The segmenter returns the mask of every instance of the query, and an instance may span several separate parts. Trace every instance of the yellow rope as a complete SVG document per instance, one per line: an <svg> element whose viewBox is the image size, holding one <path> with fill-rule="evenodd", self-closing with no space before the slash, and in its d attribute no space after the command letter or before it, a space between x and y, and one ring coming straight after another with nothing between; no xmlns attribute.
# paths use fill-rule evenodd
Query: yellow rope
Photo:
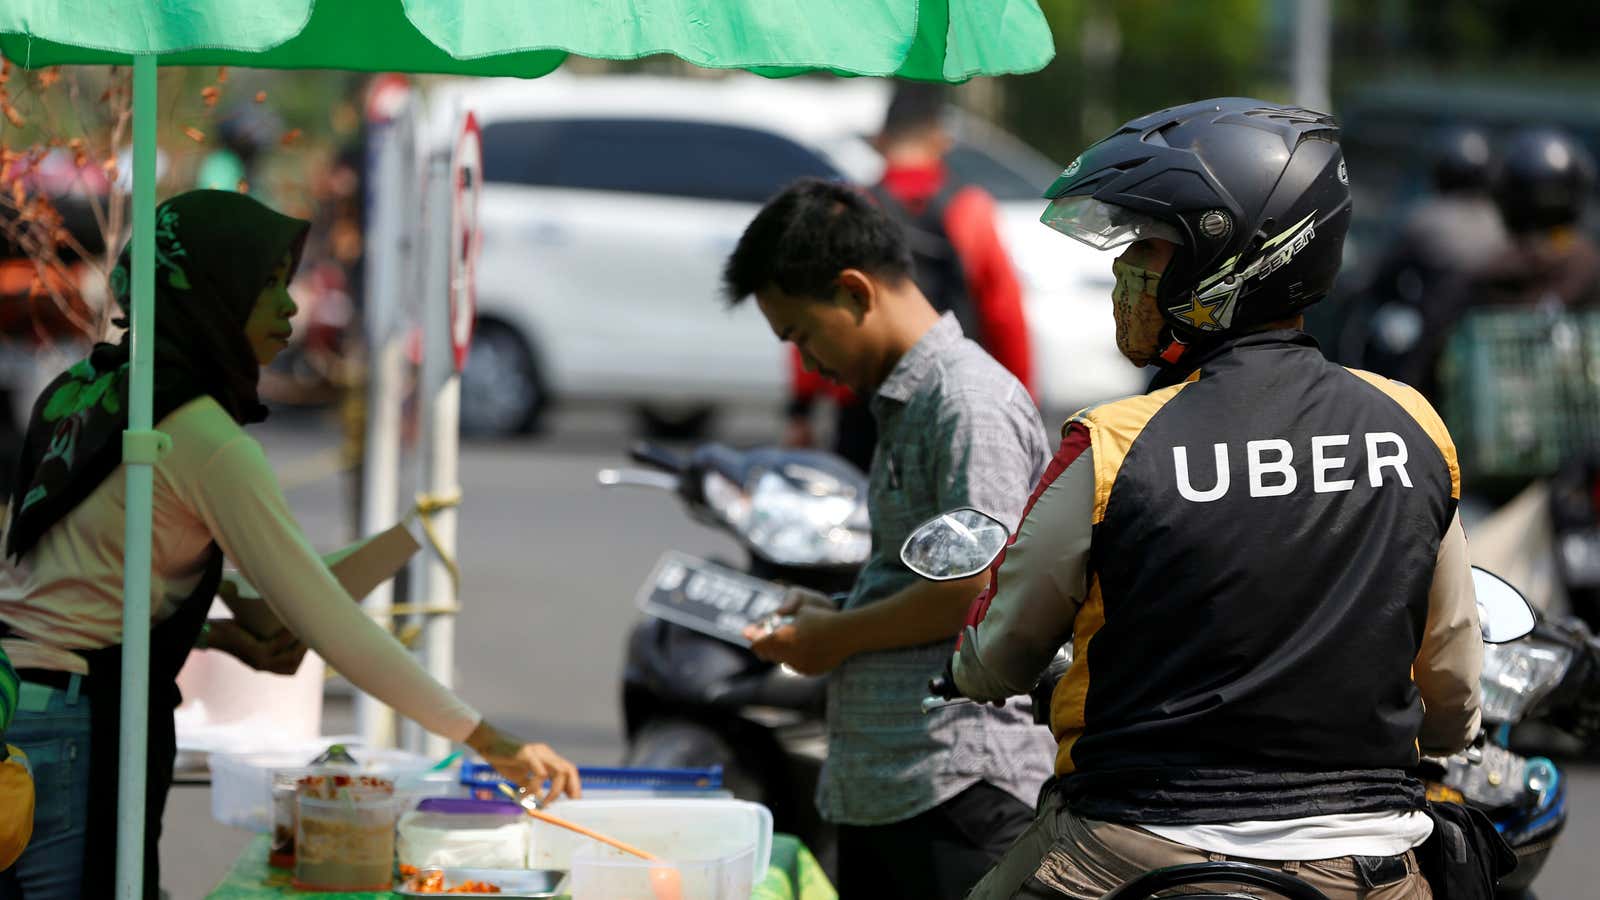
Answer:
<svg viewBox="0 0 1600 900"><path fill-rule="evenodd" d="M453 596L459 596L461 575L458 562L446 551L432 523L432 517L442 511L459 507L462 500L461 494L458 490L450 494L419 493L414 508L407 516L417 520L432 551L445 567L451 579ZM454 615L459 613L460 607L454 603L445 604L409 603L392 605L387 610L370 612L374 619L394 628L394 617ZM413 621L396 630L396 637L404 647L413 649L422 632L421 626ZM337 674L330 665L325 672L325 678L336 678Z"/></svg>
<svg viewBox="0 0 1600 900"><path fill-rule="evenodd" d="M460 568L457 560L446 551L432 523L432 517L439 512L459 507L462 499L459 489L450 494L435 494L419 493L411 515L416 518L430 547L449 573L454 594L459 595L461 576Z"/></svg>

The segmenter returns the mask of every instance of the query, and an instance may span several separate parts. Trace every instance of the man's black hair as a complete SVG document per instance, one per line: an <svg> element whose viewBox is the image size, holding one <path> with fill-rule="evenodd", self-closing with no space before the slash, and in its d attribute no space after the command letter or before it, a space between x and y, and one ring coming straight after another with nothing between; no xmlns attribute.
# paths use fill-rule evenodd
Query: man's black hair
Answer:
<svg viewBox="0 0 1600 900"><path fill-rule="evenodd" d="M796 181L768 201L744 232L723 270L724 290L727 301L735 305L757 292L774 286L788 295L822 299L832 298L839 272L853 267L885 280L898 280L910 275L911 259L903 232L865 193L838 181L809 178Z"/></svg>
<svg viewBox="0 0 1600 900"><path fill-rule="evenodd" d="M883 138L893 139L908 135L913 135L942 124L945 110L947 92L944 85L921 82L901 81L896 84L880 133Z"/></svg>

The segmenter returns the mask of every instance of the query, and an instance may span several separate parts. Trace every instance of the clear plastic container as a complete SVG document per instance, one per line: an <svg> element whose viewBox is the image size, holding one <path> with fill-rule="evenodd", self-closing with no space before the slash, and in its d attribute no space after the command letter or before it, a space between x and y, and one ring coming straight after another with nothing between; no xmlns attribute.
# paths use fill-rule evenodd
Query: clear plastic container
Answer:
<svg viewBox="0 0 1600 900"><path fill-rule="evenodd" d="M751 843L742 850L704 859L675 858L658 862L643 860L593 841L573 854L569 886L572 900L748 900L757 882L753 873L757 847Z"/></svg>
<svg viewBox="0 0 1600 900"><path fill-rule="evenodd" d="M217 822L267 834L275 828L273 785L277 771L296 776L311 773L310 761L328 747L327 742L308 749L254 754L214 754L210 755L212 816ZM402 812L412 807L424 796L452 795L459 791L452 772L432 772L429 757L398 750L376 750L348 744L361 772L395 778Z"/></svg>
<svg viewBox="0 0 1600 900"><path fill-rule="evenodd" d="M272 791L274 770L304 768L317 751L308 753L303 751L250 754L211 754L209 761L211 776L211 805L213 818L219 823L263 833L271 831L274 823Z"/></svg>
<svg viewBox="0 0 1600 900"><path fill-rule="evenodd" d="M747 860L749 878L753 884L764 876L769 862L772 839L772 815L766 807L745 801L718 799L666 799L596 800L564 800L551 805L548 812L672 861L721 861L754 850ZM577 852L600 845L586 837L546 823L530 820L529 868L540 869L575 870Z"/></svg>
<svg viewBox="0 0 1600 900"><path fill-rule="evenodd" d="M415 810L404 813L399 820L396 845L400 864L420 868L442 868L521 869L526 867L529 836L528 819L519 806L508 802L489 802L467 799L430 798L423 800Z"/></svg>
<svg viewBox="0 0 1600 900"><path fill-rule="evenodd" d="M298 799L293 886L298 889L312 891L381 891L392 887L395 852L396 805L393 796L343 797L329 800L317 799L302 794Z"/></svg>

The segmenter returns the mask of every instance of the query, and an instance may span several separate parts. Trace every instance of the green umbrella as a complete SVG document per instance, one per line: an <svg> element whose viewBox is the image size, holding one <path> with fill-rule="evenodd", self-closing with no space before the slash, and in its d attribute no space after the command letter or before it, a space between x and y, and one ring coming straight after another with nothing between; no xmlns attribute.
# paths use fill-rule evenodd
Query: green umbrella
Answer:
<svg viewBox="0 0 1600 900"><path fill-rule="evenodd" d="M766 75L790 75L810 70L955 82L976 76L1036 71L1051 59L1054 45L1036 0L555 0L192 0L183 2L80 0L9 0L0 11L0 53L25 67L64 64L127 64L132 56L156 54L163 65L230 65L275 68L322 68L532 77L550 73L571 53L602 59L632 59L666 52L703 67L748 69Z"/></svg>
<svg viewBox="0 0 1600 900"><path fill-rule="evenodd" d="M66 64L134 65L133 340L129 429L123 445L128 474L118 866L118 900L133 900L142 880L142 834L147 703L152 470L163 441L151 421L153 303L153 261L156 64L354 70L534 77L553 71L570 54L617 60L667 53L703 67L746 69L772 77L815 71L958 82L977 76L1036 71L1050 61L1055 45L1035 0L429 0L6 0L0 8L0 55L28 68Z"/></svg>

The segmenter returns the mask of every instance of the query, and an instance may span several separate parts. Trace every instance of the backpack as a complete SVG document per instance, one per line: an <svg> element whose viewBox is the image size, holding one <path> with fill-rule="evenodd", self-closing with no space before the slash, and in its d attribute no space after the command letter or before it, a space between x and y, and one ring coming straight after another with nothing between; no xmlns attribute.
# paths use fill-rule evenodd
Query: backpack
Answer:
<svg viewBox="0 0 1600 900"><path fill-rule="evenodd" d="M930 199L919 214L911 210L880 183L869 191L880 207L903 228L911 252L913 280L934 308L941 313L954 313L966 337L982 345L984 341L975 303L968 289L966 274L962 261L946 230L944 223L950 202L962 187L948 182Z"/></svg>

